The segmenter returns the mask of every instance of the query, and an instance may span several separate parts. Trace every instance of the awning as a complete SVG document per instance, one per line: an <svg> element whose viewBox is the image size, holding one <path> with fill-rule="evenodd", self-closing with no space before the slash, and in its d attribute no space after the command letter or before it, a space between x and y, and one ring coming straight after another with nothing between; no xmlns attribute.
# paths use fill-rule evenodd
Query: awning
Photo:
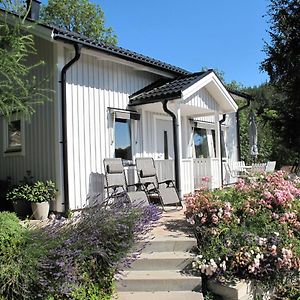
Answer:
<svg viewBox="0 0 300 300"><path fill-rule="evenodd" d="M112 114L114 114L114 117L118 119L124 119L131 120L129 119L136 120L140 120L140 113L139 113L136 111L123 109L108 107L109 112Z"/></svg>

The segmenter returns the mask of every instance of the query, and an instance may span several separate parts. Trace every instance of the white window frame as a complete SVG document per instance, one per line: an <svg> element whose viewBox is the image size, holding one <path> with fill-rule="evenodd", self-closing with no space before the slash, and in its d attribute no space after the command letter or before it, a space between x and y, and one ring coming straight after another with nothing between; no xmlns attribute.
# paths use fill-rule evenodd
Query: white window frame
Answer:
<svg viewBox="0 0 300 300"><path fill-rule="evenodd" d="M193 122L195 122L198 124L197 127L198 128L205 129L207 134L208 143L209 153L210 156L207 158L214 158L216 157L215 154L216 149L214 149L214 145L213 140L212 130L215 130L215 124L213 123L201 121L197 121L197 120ZM228 125L226 125L222 124L221 129L222 133L223 131L224 139L224 143L226 155L226 158L228 153L227 147L226 140L227 129ZM193 126L192 125L193 131L192 129L193 134L192 141L192 149L193 157L196 158L195 152L194 135L194 131L195 127Z"/></svg>
<svg viewBox="0 0 300 300"><path fill-rule="evenodd" d="M156 135L157 131L158 121L159 120L169 121L172 122L172 118L169 116L157 114L155 114L153 115L154 119L154 125L153 129L154 137L153 135L154 141L154 158L157 160L164 160L163 158L158 155L157 150L158 145L157 144L157 139Z"/></svg>
<svg viewBox="0 0 300 300"><path fill-rule="evenodd" d="M17 114L12 115L9 120L7 120L3 118L3 139L4 137L3 144L3 153L4 157L11 156L25 156L25 125L24 118ZM8 126L11 121L20 121L21 141L21 145L20 150L11 148L9 146L9 130Z"/></svg>

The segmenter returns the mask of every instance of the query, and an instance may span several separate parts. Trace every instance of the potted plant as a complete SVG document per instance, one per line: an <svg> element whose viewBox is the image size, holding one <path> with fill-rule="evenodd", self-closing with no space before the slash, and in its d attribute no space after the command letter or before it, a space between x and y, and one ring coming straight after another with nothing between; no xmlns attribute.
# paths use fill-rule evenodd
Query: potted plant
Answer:
<svg viewBox="0 0 300 300"><path fill-rule="evenodd" d="M30 216L32 213L30 204L27 200L28 198L28 194L30 190L30 185L28 184L22 184L12 188L7 192L6 197L7 200L12 202L14 211L18 216L22 218L23 217Z"/></svg>
<svg viewBox="0 0 300 300"><path fill-rule="evenodd" d="M50 201L55 199L55 196L57 191L54 182L50 180L46 181L36 181L30 188L31 190L29 194L28 192L28 196L27 201L31 202L31 206L34 218L38 220L42 220L47 218L49 213L50 204L49 203Z"/></svg>

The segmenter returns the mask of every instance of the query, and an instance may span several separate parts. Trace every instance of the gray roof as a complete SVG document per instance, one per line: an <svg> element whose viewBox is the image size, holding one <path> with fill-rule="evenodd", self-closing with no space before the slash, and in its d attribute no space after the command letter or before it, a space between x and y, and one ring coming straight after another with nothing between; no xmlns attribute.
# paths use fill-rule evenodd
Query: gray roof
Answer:
<svg viewBox="0 0 300 300"><path fill-rule="evenodd" d="M130 105L138 105L148 103L152 103L157 101L164 100L176 99L180 97L183 90L187 89L187 88L195 83L213 71L214 70L209 70L204 72L199 72L181 76L173 79L161 79L149 85L133 94L129 97L130 101Z"/></svg>
<svg viewBox="0 0 300 300"><path fill-rule="evenodd" d="M66 42L73 43L75 42L83 45L86 47L101 51L114 56L144 65L156 68L162 70L170 72L176 75L183 74L190 74L190 72L178 67L161 61L120 47L107 44L105 42L88 38L88 37L53 26L49 26L45 26L53 29L53 38L57 40L62 40Z"/></svg>

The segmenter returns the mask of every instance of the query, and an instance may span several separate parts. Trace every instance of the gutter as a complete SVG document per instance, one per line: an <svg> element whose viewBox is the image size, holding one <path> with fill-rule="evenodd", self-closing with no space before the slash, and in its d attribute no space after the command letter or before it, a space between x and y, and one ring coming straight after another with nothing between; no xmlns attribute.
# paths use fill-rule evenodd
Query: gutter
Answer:
<svg viewBox="0 0 300 300"><path fill-rule="evenodd" d="M163 110L172 117L173 133L174 156L174 161L175 167L174 165L175 175L175 184L178 191L179 196L181 199L181 180L180 182L181 174L180 164L179 149L179 143L178 145L179 138L179 134L178 125L179 127L177 116L170 110L169 109L167 105L169 100L166 100L162 102L163 106Z"/></svg>
<svg viewBox="0 0 300 300"><path fill-rule="evenodd" d="M223 116L221 120L219 120L219 130L220 134L219 139L220 139L219 144L220 142L220 157L221 155L220 159L221 163L220 161L220 169L221 183L222 188L224 184L223 181L223 172L224 174L223 167L223 162L222 160L223 156L222 145L221 147L222 143L221 128L222 123L224 123L226 119L226 114L223 114Z"/></svg>
<svg viewBox="0 0 300 300"><path fill-rule="evenodd" d="M75 43L74 46L75 52L75 56L62 68L61 73L61 81L60 79L61 87L61 110L62 132L62 141L60 142L62 145L63 172L64 199L65 211L66 212L68 211L70 206L69 203L69 194L68 171L68 158L67 135L67 129L66 94L66 74L69 68L80 58L82 45Z"/></svg>

